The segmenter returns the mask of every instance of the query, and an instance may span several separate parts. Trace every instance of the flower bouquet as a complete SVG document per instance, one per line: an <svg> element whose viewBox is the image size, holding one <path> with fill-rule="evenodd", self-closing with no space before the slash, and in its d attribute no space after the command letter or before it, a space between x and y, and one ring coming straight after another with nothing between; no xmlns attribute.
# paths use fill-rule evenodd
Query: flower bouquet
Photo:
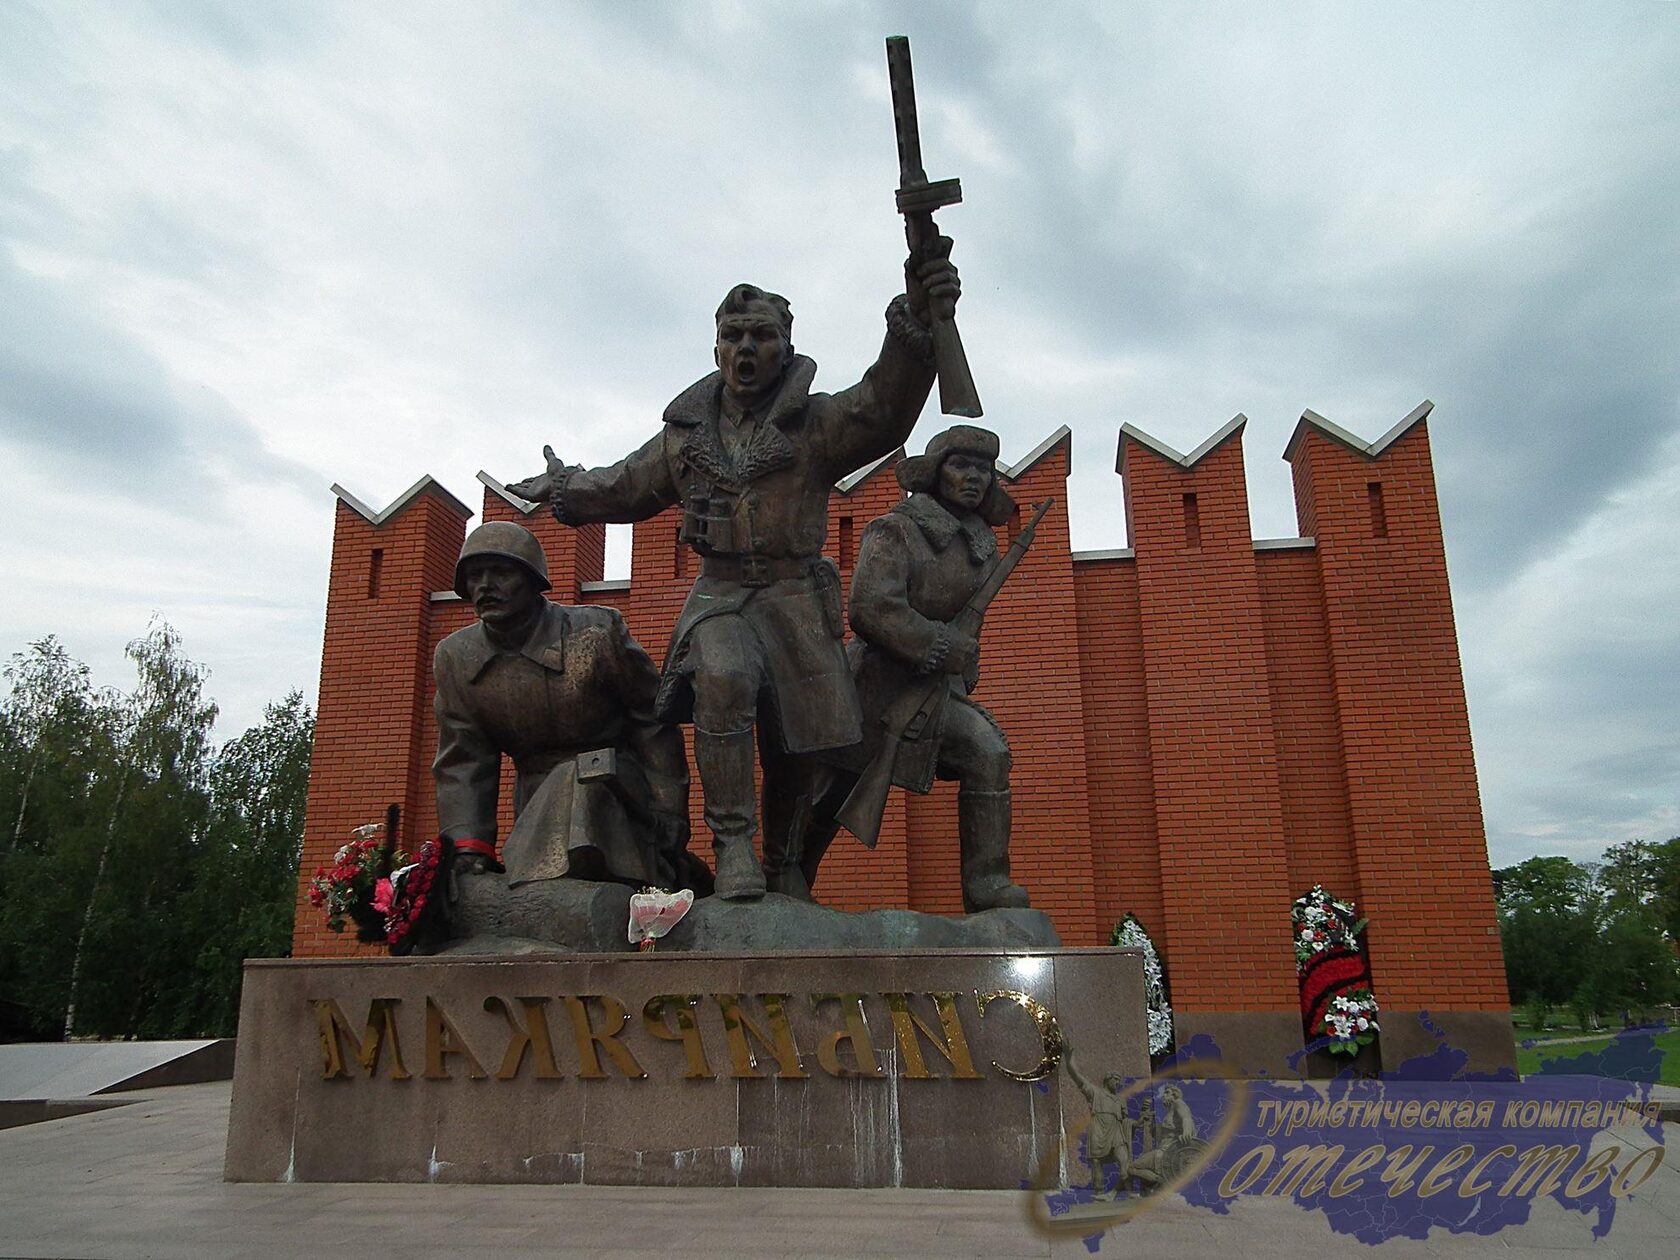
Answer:
<svg viewBox="0 0 1680 1260"><path fill-rule="evenodd" d="M344 932L348 920L355 921L358 940L368 943L385 941L384 909L376 906L376 901L383 895L388 906L390 880L386 878L389 861L383 836L384 828L378 823L357 827L352 833L352 839L338 850L332 863L318 868L310 884L308 895L311 905L326 912L328 929L336 933Z"/></svg>
<svg viewBox="0 0 1680 1260"><path fill-rule="evenodd" d="M628 939L642 951L652 950L658 938L662 938L688 911L695 902L694 891L687 889L670 892L650 887L633 894L630 900Z"/></svg>
<svg viewBox="0 0 1680 1260"><path fill-rule="evenodd" d="M1148 1049L1151 1056L1166 1054L1173 1041L1173 1020L1164 971L1154 944L1138 919L1129 912L1111 934L1111 945L1142 948L1148 1032Z"/></svg>
<svg viewBox="0 0 1680 1260"><path fill-rule="evenodd" d="M453 846L447 838L426 842L413 862L392 870L393 851L379 823L356 828L350 841L337 852L332 863L318 868L307 892L311 905L326 912L329 931L344 932L348 921L354 921L358 941L387 945L394 954L408 954L420 940L443 928L446 901L439 875L448 868Z"/></svg>
<svg viewBox="0 0 1680 1260"><path fill-rule="evenodd" d="M1320 885L1315 885L1309 893L1293 902L1292 921L1304 1027L1309 1037L1327 1037L1330 1052L1352 1055L1375 1040L1379 1030L1377 1001L1372 991L1369 965L1357 941L1367 922L1357 918L1352 903L1335 899Z"/></svg>

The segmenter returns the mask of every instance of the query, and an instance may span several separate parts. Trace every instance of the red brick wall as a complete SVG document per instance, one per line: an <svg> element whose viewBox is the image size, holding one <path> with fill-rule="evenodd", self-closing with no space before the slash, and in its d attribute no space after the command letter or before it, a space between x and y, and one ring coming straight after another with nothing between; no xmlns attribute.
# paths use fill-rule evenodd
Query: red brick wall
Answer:
<svg viewBox="0 0 1680 1260"><path fill-rule="evenodd" d="M427 767L435 736L430 718L430 658L438 633L428 592L449 587L455 558L464 538L468 513L435 487L426 487L379 527L341 500L337 504L315 740L293 946L294 956L355 953L353 937L330 934L306 898L308 878L362 824L382 821L390 804L401 807L405 840L428 832L414 827L416 812L435 820Z"/></svg>
<svg viewBox="0 0 1680 1260"><path fill-rule="evenodd" d="M1188 1009L1288 1010L1298 1003L1288 916L1290 900L1273 719L1269 694L1258 568L1249 527L1240 426L1190 468L1122 434L1120 456L1136 570L1162 903L1162 949L1177 1003Z"/></svg>
<svg viewBox="0 0 1680 1260"><path fill-rule="evenodd" d="M1375 458L1333 439L1317 426L1303 425L1290 447L1301 530L1315 535L1354 861L1359 874L1376 993L1396 1008L1503 1009L1507 997L1427 430L1420 419Z"/></svg>
<svg viewBox="0 0 1680 1260"><path fill-rule="evenodd" d="M1362 904L1379 995L1394 1008L1502 1009L1505 993L1426 427L1421 418L1376 456L1305 424L1289 448L1304 544L1257 548L1250 534L1240 424L1191 462L1128 429L1119 449L1132 547L1129 554L1085 558L1070 552L1066 498L1070 440L1055 442L1009 484L1022 507L1053 497L1033 548L987 616L978 696L1008 731L1015 757L1015 871L1070 945L1101 944L1124 912L1137 913L1164 952L1180 1010L1290 1011L1296 1003L1288 903L1316 881ZM472 613L446 592L467 521L452 499L427 490L376 527L342 502L337 515L320 706L294 952L302 956L351 952L301 899L307 877L355 827L400 802L408 846L436 830L428 768L436 743L429 712L431 650ZM657 661L695 573L695 558L678 544L674 509L633 528L631 582L600 584L605 529L570 530L487 489L483 519L518 520L538 534L549 558L556 599L614 605ZM954 785L941 784L926 798L895 792L873 853L841 834L824 865L818 896L843 910L883 905L960 913ZM832 499L827 547L848 586L862 528L901 497L889 462ZM697 852L708 853L697 785L690 800ZM372 549L383 550L379 597L366 594ZM1442 904L1452 904L1458 927L1441 933Z"/></svg>

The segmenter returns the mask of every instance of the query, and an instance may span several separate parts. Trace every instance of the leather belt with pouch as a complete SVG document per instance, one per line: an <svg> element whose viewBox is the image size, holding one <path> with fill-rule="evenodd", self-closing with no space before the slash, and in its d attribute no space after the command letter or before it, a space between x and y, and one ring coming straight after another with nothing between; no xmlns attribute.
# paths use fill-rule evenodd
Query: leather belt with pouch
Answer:
<svg viewBox="0 0 1680 1260"><path fill-rule="evenodd" d="M814 558L783 558L754 555L710 555L702 558L701 573L705 577L734 582L749 587L763 587L779 581L803 577L811 570L815 562Z"/></svg>

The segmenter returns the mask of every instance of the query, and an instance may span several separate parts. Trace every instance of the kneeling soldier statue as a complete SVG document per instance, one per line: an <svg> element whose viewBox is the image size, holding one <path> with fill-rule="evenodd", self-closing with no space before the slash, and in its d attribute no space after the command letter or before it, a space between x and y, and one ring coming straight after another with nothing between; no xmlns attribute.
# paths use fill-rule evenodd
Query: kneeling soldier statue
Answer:
<svg viewBox="0 0 1680 1260"><path fill-rule="evenodd" d="M990 713L968 697L979 678L978 614L1031 538L1031 527L1023 531L1008 557L1000 558L992 526L1007 521L1016 507L995 476L998 436L981 428L958 425L932 438L925 454L900 462L896 476L912 496L869 525L863 536L852 584L849 620L862 646L855 653L855 673L864 716L863 761L891 756L891 782L919 793L928 793L934 778L957 779L963 898L967 911L1028 906L1028 892L1010 880L1010 753L1006 737ZM922 703L923 729L895 729L894 710L941 678L948 692L935 704ZM815 826L802 863L808 880L814 877L825 828ZM855 826L844 809L838 815L869 842L878 824L878 808L871 825Z"/></svg>
<svg viewBox="0 0 1680 1260"><path fill-rule="evenodd" d="M479 525L466 540L455 570L455 592L473 603L481 621L443 639L435 657L438 751L434 766L440 834L453 842L457 871L499 870L504 860L511 885L563 876L710 891L709 871L686 849L688 773L680 732L652 714L660 674L613 608L554 604L542 595L551 586L541 545L531 532L512 522ZM501 759L505 753L515 764L514 826L497 859L497 812Z"/></svg>

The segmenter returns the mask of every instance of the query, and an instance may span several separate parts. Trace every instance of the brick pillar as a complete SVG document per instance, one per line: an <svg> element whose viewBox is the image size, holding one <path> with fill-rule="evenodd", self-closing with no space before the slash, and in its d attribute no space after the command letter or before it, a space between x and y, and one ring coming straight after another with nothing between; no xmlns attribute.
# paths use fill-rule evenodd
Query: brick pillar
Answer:
<svg viewBox="0 0 1680 1260"><path fill-rule="evenodd" d="M1273 721L1268 692L1262 605L1248 512L1239 416L1188 458L1129 426L1122 427L1118 456L1135 559L1164 918L1157 937L1170 971L1179 1041L1201 1032L1213 1035L1226 1062L1244 1071L1287 1072L1287 1056L1302 1045L1289 919L1290 901Z"/></svg>
<svg viewBox="0 0 1680 1260"><path fill-rule="evenodd" d="M422 748L430 730L430 659L432 644L433 591L448 588L471 510L426 476L383 512L375 513L338 487L322 666L293 943L294 957L357 953L352 932L334 936L305 897L308 881L360 824L382 821L392 803L402 808L402 841L410 847L425 837L412 824L430 805L430 781L424 775Z"/></svg>
<svg viewBox="0 0 1680 1260"><path fill-rule="evenodd" d="M1383 1007L1382 1059L1387 1070L1436 1047L1437 1039L1417 1018L1423 1010L1478 1070L1514 1063L1505 980L1426 423L1432 405L1425 402L1378 442L1369 444L1308 411L1284 452L1293 469L1301 533L1315 537L1347 776L1348 802L1376 994Z"/></svg>
<svg viewBox="0 0 1680 1260"><path fill-rule="evenodd" d="M1103 917L1117 922L1127 913L1135 914L1154 938L1159 938L1162 922L1161 867L1155 821L1147 684L1145 675L1135 559L1129 550L1075 558L1084 726L1096 898Z"/></svg>
<svg viewBox="0 0 1680 1260"><path fill-rule="evenodd" d="M1081 686L1082 675L1077 628L1078 614L1070 540L1067 482L1071 467L1071 435L1065 426L1011 470L1005 484L1020 507L1020 516L998 531L1000 546L1007 546L1038 503L1051 498L1053 505L1038 526L1034 542L989 609L982 634L981 681L974 698L992 712L1009 737L1012 754L1013 829L1011 851L1014 878L1030 891L1033 906L1049 913L1064 944L1071 946L1105 945L1120 910L1096 900Z"/></svg>
<svg viewBox="0 0 1680 1260"><path fill-rule="evenodd" d="M521 525L535 534L543 548L553 585L548 598L568 605L582 602L582 584L602 581L606 525L597 523L576 527L563 526L546 506L531 503L508 494L491 474L481 471L477 476L484 487L482 521L509 521Z"/></svg>

